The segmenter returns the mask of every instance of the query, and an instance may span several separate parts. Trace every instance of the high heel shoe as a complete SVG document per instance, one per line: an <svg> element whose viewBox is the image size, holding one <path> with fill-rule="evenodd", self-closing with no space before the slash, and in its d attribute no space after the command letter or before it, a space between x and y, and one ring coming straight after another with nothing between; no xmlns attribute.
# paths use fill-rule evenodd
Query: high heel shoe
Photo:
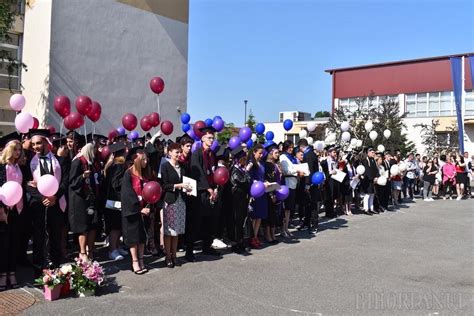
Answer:
<svg viewBox="0 0 474 316"><path fill-rule="evenodd" d="M149 270L146 268L144 263L143 262L143 257L139 258L139 260L141 269L143 272L144 273L148 272Z"/></svg>
<svg viewBox="0 0 474 316"><path fill-rule="evenodd" d="M2 273L1 275L0 273L0 279L4 280L4 284L1 284L0 287L0 292L6 291L7 289L7 275L6 273Z"/></svg>
<svg viewBox="0 0 474 316"><path fill-rule="evenodd" d="M18 289L19 287L19 285L16 279L16 276L14 272L13 273L9 273L8 276L8 281L10 285L11 288L14 289ZM13 281L12 283L12 279L13 277Z"/></svg>
<svg viewBox="0 0 474 316"><path fill-rule="evenodd" d="M171 258L167 258L166 260L166 264L168 268L174 268L175 266L175 264Z"/></svg>
<svg viewBox="0 0 474 316"><path fill-rule="evenodd" d="M139 260L132 260L132 270L135 274L140 275L141 275L145 273L141 268L137 270L134 269L133 264L133 263L137 263L139 265L137 266L141 266L139 264Z"/></svg>

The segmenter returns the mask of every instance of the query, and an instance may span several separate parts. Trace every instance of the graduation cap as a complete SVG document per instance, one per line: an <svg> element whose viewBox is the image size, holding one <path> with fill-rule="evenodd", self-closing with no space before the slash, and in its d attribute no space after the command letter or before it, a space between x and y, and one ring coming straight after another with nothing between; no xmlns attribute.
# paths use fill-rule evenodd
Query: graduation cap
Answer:
<svg viewBox="0 0 474 316"><path fill-rule="evenodd" d="M158 153L158 151L154 145L152 143L148 142L145 146L145 150L147 154L152 155L156 153Z"/></svg>
<svg viewBox="0 0 474 316"><path fill-rule="evenodd" d="M127 149L126 145L120 142L118 142L113 144L112 144L108 146L109 149L111 153L112 153L115 155L119 155L125 153L126 147Z"/></svg>
<svg viewBox="0 0 474 316"><path fill-rule="evenodd" d="M238 146L230 152L233 158L239 159L244 156L246 155L246 153L241 145Z"/></svg>
<svg viewBox="0 0 474 316"><path fill-rule="evenodd" d="M72 139L79 140L82 136L78 133L76 131L72 130L73 131L68 131L66 134L67 138Z"/></svg>
<svg viewBox="0 0 474 316"><path fill-rule="evenodd" d="M50 130L48 129L30 129L28 133L30 139L34 136L40 136L48 139L51 135Z"/></svg>
<svg viewBox="0 0 474 316"><path fill-rule="evenodd" d="M135 155L139 152L143 152L144 151L142 146L136 146L129 148L127 153L126 158L127 161L131 161L133 160Z"/></svg>
<svg viewBox="0 0 474 316"><path fill-rule="evenodd" d="M87 133L86 139L88 143L91 142L99 143L100 144L105 145L107 142L108 138L103 135L98 134L94 134L90 133L88 135Z"/></svg>
<svg viewBox="0 0 474 316"><path fill-rule="evenodd" d="M216 152L216 158L220 160L224 160L229 157L230 151L231 150L227 147L223 145L221 145Z"/></svg>
<svg viewBox="0 0 474 316"><path fill-rule="evenodd" d="M325 147L325 149L328 153L333 151L337 151L337 147L333 145L329 145Z"/></svg>
<svg viewBox="0 0 474 316"><path fill-rule="evenodd" d="M62 146L60 145L66 144L66 141L68 139L64 136L60 137L52 137L52 142L53 146L58 147Z"/></svg>
<svg viewBox="0 0 474 316"><path fill-rule="evenodd" d="M176 138L176 143L180 143L181 145L185 145L187 143L194 143L194 139L192 139L189 135L185 133L183 135Z"/></svg>
<svg viewBox="0 0 474 316"><path fill-rule="evenodd" d="M6 135L0 138L0 147L3 148L11 141L18 140L16 141L21 141L21 135L16 132L12 132L12 133Z"/></svg>
<svg viewBox="0 0 474 316"><path fill-rule="evenodd" d="M217 131L216 129L211 126L206 126L201 128L200 127L199 131L205 134L208 133L216 133Z"/></svg>
<svg viewBox="0 0 474 316"><path fill-rule="evenodd" d="M114 138L116 140L125 141L129 138L128 137L126 133L119 135Z"/></svg>

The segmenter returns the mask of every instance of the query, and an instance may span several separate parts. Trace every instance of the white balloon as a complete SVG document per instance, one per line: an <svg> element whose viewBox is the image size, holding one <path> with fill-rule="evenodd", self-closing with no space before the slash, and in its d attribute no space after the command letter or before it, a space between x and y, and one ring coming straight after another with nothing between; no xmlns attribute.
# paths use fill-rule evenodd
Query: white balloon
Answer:
<svg viewBox="0 0 474 316"><path fill-rule="evenodd" d="M254 134L252 134L251 138L254 143L257 139L257 136L254 132Z"/></svg>
<svg viewBox="0 0 474 316"><path fill-rule="evenodd" d="M362 147L363 143L362 140L357 140L356 148L357 147L358 148Z"/></svg>
<svg viewBox="0 0 474 316"><path fill-rule="evenodd" d="M387 183L387 178L384 176L380 176L379 178L378 176L377 183L377 184L381 186L385 186Z"/></svg>
<svg viewBox="0 0 474 316"><path fill-rule="evenodd" d="M384 130L383 134L386 139L390 138L391 134L391 131L387 129L385 130Z"/></svg>
<svg viewBox="0 0 474 316"><path fill-rule="evenodd" d="M392 165L390 169L390 174L393 176L395 176L399 174L400 173L399 166L397 165Z"/></svg>
<svg viewBox="0 0 474 316"><path fill-rule="evenodd" d="M363 165L359 165L356 169L357 174L359 175L363 175L365 172L365 167Z"/></svg>
<svg viewBox="0 0 474 316"><path fill-rule="evenodd" d="M335 142L336 140L336 134L332 134L332 133L328 135L327 136L325 140L325 142L329 144Z"/></svg>
<svg viewBox="0 0 474 316"><path fill-rule="evenodd" d="M373 129L373 125L372 120L371 122L370 120L366 122L365 125L365 129L368 133L369 132Z"/></svg>
<svg viewBox="0 0 474 316"><path fill-rule="evenodd" d="M308 132L305 130L300 130L299 135L300 139L306 138L308 136Z"/></svg>
<svg viewBox="0 0 474 316"><path fill-rule="evenodd" d="M351 137L350 133L346 131L342 133L341 138L344 142L346 142L350 141Z"/></svg>
<svg viewBox="0 0 474 316"><path fill-rule="evenodd" d="M357 147L357 142L359 141L355 138L352 138L350 141L350 145L353 147Z"/></svg>
<svg viewBox="0 0 474 316"><path fill-rule="evenodd" d="M322 141L316 141L314 147L317 151L322 151L324 148L325 147L325 143Z"/></svg>
<svg viewBox="0 0 474 316"><path fill-rule="evenodd" d="M369 138L373 141L378 137L378 133L375 131L371 131L369 134Z"/></svg>
<svg viewBox="0 0 474 316"><path fill-rule="evenodd" d="M349 122L345 121L341 123L341 127L340 125L342 131L345 132L349 130L350 126Z"/></svg>
<svg viewBox="0 0 474 316"><path fill-rule="evenodd" d="M315 122L308 122L307 124L307 128L309 132L313 132L316 128L317 127L317 123Z"/></svg>
<svg viewBox="0 0 474 316"><path fill-rule="evenodd" d="M380 144L377 148L378 152L383 152L381 153L385 152L385 148L384 145Z"/></svg>
<svg viewBox="0 0 474 316"><path fill-rule="evenodd" d="M312 145L314 143L314 139L311 137L307 137L306 139L309 145Z"/></svg>
<svg viewBox="0 0 474 316"><path fill-rule="evenodd" d="M399 166L399 171L402 172L406 171L407 170L407 166L405 162L400 162L398 168Z"/></svg>

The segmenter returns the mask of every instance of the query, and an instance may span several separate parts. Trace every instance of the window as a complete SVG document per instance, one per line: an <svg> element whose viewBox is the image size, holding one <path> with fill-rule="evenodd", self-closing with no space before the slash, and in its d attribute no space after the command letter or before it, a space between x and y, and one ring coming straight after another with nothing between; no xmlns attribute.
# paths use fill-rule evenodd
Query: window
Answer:
<svg viewBox="0 0 474 316"><path fill-rule="evenodd" d="M427 93L407 94L405 99L406 111L407 117L418 117L449 116L453 115L452 109L453 105L453 97L451 92L431 92Z"/></svg>
<svg viewBox="0 0 474 316"><path fill-rule="evenodd" d="M439 116L439 104L440 94L439 92L435 92L433 93L429 93L428 102L429 100L428 107L428 115L431 116Z"/></svg>
<svg viewBox="0 0 474 316"><path fill-rule="evenodd" d="M9 57L17 61L17 62L21 62L21 39L20 35L8 33L10 40L5 42L0 42L0 48L1 54L5 56L2 60L3 64L4 62L2 69L0 69L0 88L9 89L20 89L20 67L16 67L10 77L6 68L9 62Z"/></svg>
<svg viewBox="0 0 474 316"><path fill-rule="evenodd" d="M406 105L407 117L415 117L416 115L416 94L408 94L410 95L406 95Z"/></svg>
<svg viewBox="0 0 474 316"><path fill-rule="evenodd" d="M452 106L452 93L450 92L441 92L440 95L440 116L448 116L452 115L452 110L451 112Z"/></svg>
<svg viewBox="0 0 474 316"><path fill-rule="evenodd" d="M465 115L468 116L474 116L474 90L470 90L472 91L466 91L465 108Z"/></svg>
<svg viewBox="0 0 474 316"><path fill-rule="evenodd" d="M280 122L283 122L283 113L280 112L279 115L280 118L279 119Z"/></svg>

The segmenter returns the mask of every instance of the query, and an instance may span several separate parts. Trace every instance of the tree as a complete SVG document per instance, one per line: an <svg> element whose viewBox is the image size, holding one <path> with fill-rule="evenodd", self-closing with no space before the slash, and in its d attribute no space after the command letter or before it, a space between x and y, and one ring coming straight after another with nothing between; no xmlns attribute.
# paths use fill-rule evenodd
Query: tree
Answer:
<svg viewBox="0 0 474 316"><path fill-rule="evenodd" d="M220 133L217 134L217 139L220 144L222 144L227 143L230 138L235 135L235 131L236 129L234 123L227 123Z"/></svg>
<svg viewBox="0 0 474 316"><path fill-rule="evenodd" d="M253 113L251 109L249 110L249 114L247 118L246 125L248 127L253 131L254 131L256 125L255 116L254 117Z"/></svg>
<svg viewBox="0 0 474 316"><path fill-rule="evenodd" d="M438 132L438 127L440 124L438 119L433 119L431 124L417 124L413 126L421 128L421 135L422 143L425 147L425 151L429 156L433 156L434 153L444 153L458 150L458 135L457 128L455 123L448 127L446 132Z"/></svg>
<svg viewBox="0 0 474 316"><path fill-rule="evenodd" d="M315 118L330 117L331 117L331 116L330 112L326 111L319 111L315 113Z"/></svg>
<svg viewBox="0 0 474 316"><path fill-rule="evenodd" d="M389 97L381 98L379 107L374 102L374 96L372 92L369 96L357 98L354 107L340 107L335 110L328 123L328 130L336 135L336 139L340 139L342 133L340 126L342 122L347 121L351 126L350 132L352 137L362 141L364 147L372 147L377 148L380 144L384 145L385 149L393 151L398 149L405 155L414 149L414 144L408 141L406 135L402 132L406 127L402 120L404 116L399 116L399 108L398 101ZM377 132L378 136L375 141L370 140L369 134L365 129L365 123L370 120L373 122L373 130ZM391 130L391 136L387 139L384 138L383 133L386 129ZM346 150L350 145L346 144Z"/></svg>
<svg viewBox="0 0 474 316"><path fill-rule="evenodd" d="M18 2L24 0L2 0L0 3L0 43L10 43L12 40L9 34L13 27L15 20L18 15L16 11L17 6ZM8 74L9 89L12 90L12 83L11 76L15 73L21 68L27 69L25 64L17 60L17 56L14 56L12 51L8 51L4 49L0 49L0 69L6 69Z"/></svg>

